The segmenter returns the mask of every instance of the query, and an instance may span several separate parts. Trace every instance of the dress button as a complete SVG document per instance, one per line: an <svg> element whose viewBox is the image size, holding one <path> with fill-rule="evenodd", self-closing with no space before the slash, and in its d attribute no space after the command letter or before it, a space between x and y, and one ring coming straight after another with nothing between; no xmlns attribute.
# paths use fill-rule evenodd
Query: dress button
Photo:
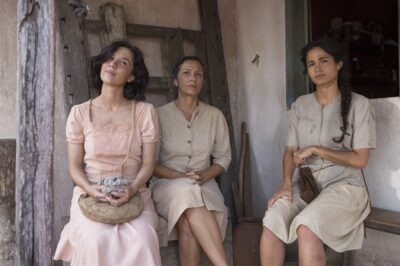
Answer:
<svg viewBox="0 0 400 266"><path fill-rule="evenodd" d="M189 155L188 158L191 159L191 155Z"/></svg>
<svg viewBox="0 0 400 266"><path fill-rule="evenodd" d="M190 144L193 142L190 140L188 140L187 143Z"/></svg>
<svg viewBox="0 0 400 266"><path fill-rule="evenodd" d="M189 125L188 123L187 128L190 129L191 127L190 123Z"/></svg>

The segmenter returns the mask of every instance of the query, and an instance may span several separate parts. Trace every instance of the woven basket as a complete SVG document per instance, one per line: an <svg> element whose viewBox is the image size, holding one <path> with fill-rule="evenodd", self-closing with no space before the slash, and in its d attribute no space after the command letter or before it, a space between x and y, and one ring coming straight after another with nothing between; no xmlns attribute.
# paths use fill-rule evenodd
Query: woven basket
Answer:
<svg viewBox="0 0 400 266"><path fill-rule="evenodd" d="M109 224L119 224L127 222L139 216L143 209L143 201L140 193L136 193L129 201L117 207L110 204L110 203L101 201L94 198L85 193L80 196L78 203L83 214L90 219L94 221Z"/></svg>

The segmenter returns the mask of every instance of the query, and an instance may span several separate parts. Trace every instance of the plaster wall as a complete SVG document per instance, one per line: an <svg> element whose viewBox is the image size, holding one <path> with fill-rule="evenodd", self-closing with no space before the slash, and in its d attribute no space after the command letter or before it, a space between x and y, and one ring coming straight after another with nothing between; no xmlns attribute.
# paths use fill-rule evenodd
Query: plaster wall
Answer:
<svg viewBox="0 0 400 266"><path fill-rule="evenodd" d="M376 136L377 138L376 149L372 150L368 165L364 170L365 177L370 194L372 206L400 212L400 140L399 136L400 128L400 97L390 98L374 99L370 100L371 104L375 111L376 127ZM366 238L362 249L358 251L353 252L353 265L361 265L365 266L380 265L400 265L400 256L398 244L400 240L400 236L368 229L366 232Z"/></svg>
<svg viewBox="0 0 400 266"><path fill-rule="evenodd" d="M281 183L282 169L281 162L286 140L287 117L285 79L285 32L284 1L268 0L237 0L237 73L238 86L236 103L238 125L242 120L247 123L250 140L252 190L254 215L262 216L265 210L267 200ZM258 55L259 61L254 60Z"/></svg>
<svg viewBox="0 0 400 266"><path fill-rule="evenodd" d="M16 69L17 47L16 43L17 29L17 1L13 0L2 0L2 7L0 11L1 20L0 27L1 36L0 41L0 78L1 82L0 89L0 139L15 139L17 127L16 122L16 83L17 85L16 76Z"/></svg>
<svg viewBox="0 0 400 266"><path fill-rule="evenodd" d="M372 206L400 212L400 140L399 136L400 128L400 97L390 98L372 99L371 103L375 111L377 140L376 147L371 153L368 165L365 169L365 177L371 197Z"/></svg>

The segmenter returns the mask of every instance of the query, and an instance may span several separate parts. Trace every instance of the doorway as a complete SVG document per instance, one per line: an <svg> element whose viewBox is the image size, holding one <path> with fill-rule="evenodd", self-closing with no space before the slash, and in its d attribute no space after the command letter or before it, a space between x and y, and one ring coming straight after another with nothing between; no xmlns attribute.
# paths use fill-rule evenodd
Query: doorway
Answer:
<svg viewBox="0 0 400 266"><path fill-rule="evenodd" d="M394 97L399 95L399 58L398 35L398 0L387 0L383 1L369 0L339 0L335 1L325 0L310 0L309 5L310 38L313 40L323 36L329 36L339 41L343 46L345 53L345 62L348 67L346 71L349 83L353 91L370 98Z"/></svg>

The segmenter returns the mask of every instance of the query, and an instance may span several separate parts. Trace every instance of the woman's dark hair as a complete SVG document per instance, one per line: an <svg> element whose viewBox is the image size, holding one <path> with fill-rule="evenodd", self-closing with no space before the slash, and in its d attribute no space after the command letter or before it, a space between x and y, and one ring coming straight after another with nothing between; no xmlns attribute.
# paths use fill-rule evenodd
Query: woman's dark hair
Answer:
<svg viewBox="0 0 400 266"><path fill-rule="evenodd" d="M175 79L177 79L180 68L183 63L187 61L195 61L199 63L202 66L203 70L204 71L205 71L205 67L203 62L201 61L199 57L191 55L192 56L185 56L181 58L181 59L176 62L173 68L171 75L171 79L172 83Z"/></svg>
<svg viewBox="0 0 400 266"><path fill-rule="evenodd" d="M127 82L124 87L124 97L130 100L134 100L141 101L145 100L144 92L149 80L149 74L146 66L144 62L143 53L136 47L126 40L119 40L113 42L107 46L103 48L99 54L90 58L89 61L89 81L90 87L97 89L100 94L102 87L103 83L100 77L100 73L102 64L111 58L118 49L122 47L129 49L133 55L133 74L135 78L132 82Z"/></svg>
<svg viewBox="0 0 400 266"><path fill-rule="evenodd" d="M309 51L315 48L320 48L333 57L336 63L340 62L344 62L344 55L342 49L340 45L336 40L329 38L321 38L311 42L301 49L301 61L303 62L305 69L305 73L307 73L307 55ZM351 104L352 98L351 89L347 85L344 71L344 67L342 66L338 73L338 86L341 93L341 114L343 126L341 127L342 135L339 137L334 137L333 141L337 143L341 143L344 139L345 135L350 133L346 133L348 126L348 116Z"/></svg>

